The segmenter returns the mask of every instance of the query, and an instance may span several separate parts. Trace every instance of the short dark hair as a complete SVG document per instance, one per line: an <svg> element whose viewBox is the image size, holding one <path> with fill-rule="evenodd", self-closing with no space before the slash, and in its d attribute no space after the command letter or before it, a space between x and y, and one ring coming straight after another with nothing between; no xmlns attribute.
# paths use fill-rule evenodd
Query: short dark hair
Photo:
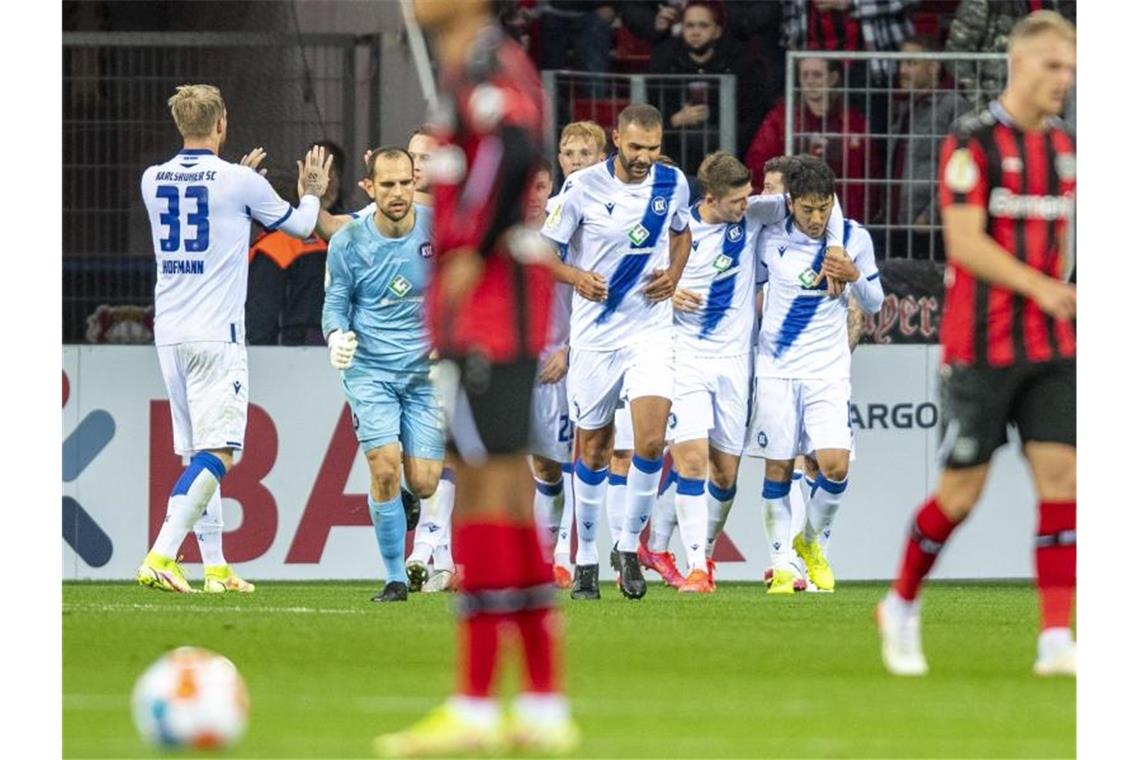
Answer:
<svg viewBox="0 0 1140 760"><path fill-rule="evenodd" d="M786 179L787 175L794 171L796 166L796 156L776 156L767 160L762 168L765 175L772 172L780 173Z"/></svg>
<svg viewBox="0 0 1140 760"><path fill-rule="evenodd" d="M927 34L914 34L905 39L902 44L906 44L915 45L925 52L941 52L942 46L937 37Z"/></svg>
<svg viewBox="0 0 1140 760"><path fill-rule="evenodd" d="M543 156L540 156L535 160L534 173L542 172L544 171L550 175L553 180L554 175L553 166L550 160Z"/></svg>
<svg viewBox="0 0 1140 760"><path fill-rule="evenodd" d="M716 151L702 160L698 172L698 180L703 192L716 198L721 198L736 189L746 185L751 186L752 179L750 170L734 156L724 151Z"/></svg>
<svg viewBox="0 0 1140 760"><path fill-rule="evenodd" d="M433 137L431 129L428 124L421 124L412 131L409 136L409 141L416 136L421 135Z"/></svg>
<svg viewBox="0 0 1140 760"><path fill-rule="evenodd" d="M662 118L658 109L651 105L642 103L629 105L619 113L617 126L619 131L632 124L636 124L641 127L648 129L662 126Z"/></svg>
<svg viewBox="0 0 1140 760"><path fill-rule="evenodd" d="M830 198L835 194L835 177L834 173L824 160L808 155L801 155L796 158L793 170L785 174L785 186L789 195L793 200L807 196Z"/></svg>
<svg viewBox="0 0 1140 760"><path fill-rule="evenodd" d="M391 158L402 156L406 158L414 169L415 165L414 157L403 147L392 145L378 147L373 151L370 158L369 173L369 177L374 176L376 163L380 157Z"/></svg>

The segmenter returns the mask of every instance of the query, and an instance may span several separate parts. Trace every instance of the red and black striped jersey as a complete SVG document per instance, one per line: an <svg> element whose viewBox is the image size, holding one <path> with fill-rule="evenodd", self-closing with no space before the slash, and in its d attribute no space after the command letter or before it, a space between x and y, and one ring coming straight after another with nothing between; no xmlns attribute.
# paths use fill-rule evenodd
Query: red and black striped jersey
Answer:
<svg viewBox="0 0 1140 760"><path fill-rule="evenodd" d="M1044 130L1030 131L1017 127L1003 107L995 99L983 112L965 119L957 130L943 141L940 162L940 206L960 204L976 205L986 210L986 233L1018 260L1054 278L1063 279L1066 260L1066 237L1075 208L1076 174L1075 141L1058 120L1052 120ZM1076 357L1076 340L1074 322L1049 318L1032 300L977 278L951 261L946 268L946 291L941 330L944 363L998 367Z"/></svg>
<svg viewBox="0 0 1140 760"><path fill-rule="evenodd" d="M438 297L438 278L434 278L428 292L427 313L435 345L443 356L460 356L479 351L497 363L538 356L544 348L554 279L544 265L526 262L526 247L521 234L526 192L540 157L544 112L541 82L525 51L496 27L490 25L474 42L461 69L443 73L440 105L432 124L439 146L429 167L435 203L434 245L437 269L458 249L472 249L484 258L483 276L469 296L453 308L445 308Z"/></svg>

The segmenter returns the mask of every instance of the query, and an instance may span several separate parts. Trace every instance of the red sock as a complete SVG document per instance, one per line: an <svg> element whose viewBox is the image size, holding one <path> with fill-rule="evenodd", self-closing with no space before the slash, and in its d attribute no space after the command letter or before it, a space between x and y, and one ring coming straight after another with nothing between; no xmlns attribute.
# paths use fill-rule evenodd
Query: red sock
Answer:
<svg viewBox="0 0 1140 760"><path fill-rule="evenodd" d="M1042 629L1058 627L1069 627L1076 581L1076 501L1059 501L1039 503L1039 524L1037 533L1036 560L1037 582L1040 600Z"/></svg>
<svg viewBox="0 0 1140 760"><path fill-rule="evenodd" d="M910 533L906 540L902 561L893 588L902 599L912 601L916 598L919 587L933 565L943 545L957 525L944 514L937 501L937 497L932 495L916 512Z"/></svg>
<svg viewBox="0 0 1140 760"><path fill-rule="evenodd" d="M561 620L556 610L546 607L523 611L514 616L519 631L526 668L524 691L532 693L556 693L560 691L560 668L559 653ZM530 525L517 527L516 536L524 570L521 586L548 593L553 579L551 563L543 558L536 531Z"/></svg>
<svg viewBox="0 0 1140 760"><path fill-rule="evenodd" d="M515 587L522 568L511 525L494 522L470 522L456 525L453 545L456 561L465 568L459 585L461 594L475 595L480 592ZM460 619L458 642L459 651L458 692L467 696L485 698L490 695L500 655L500 627L504 621L504 615L475 612Z"/></svg>

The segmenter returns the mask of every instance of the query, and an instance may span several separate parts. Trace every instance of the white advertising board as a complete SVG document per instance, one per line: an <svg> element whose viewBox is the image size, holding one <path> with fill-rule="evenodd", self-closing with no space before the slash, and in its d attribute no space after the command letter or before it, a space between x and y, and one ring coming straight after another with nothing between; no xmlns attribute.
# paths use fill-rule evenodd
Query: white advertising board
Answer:
<svg viewBox="0 0 1140 760"><path fill-rule="evenodd" d="M250 410L245 452L223 482L227 558L251 579L376 579L382 572L366 505L367 467L358 450L338 379L321 348L250 348ZM131 579L164 515L167 496L183 465L171 448L170 417L153 347L70 346L63 349L63 578L68 579ZM839 580L891 578L913 510L935 486L937 436L937 346L862 346L854 356L853 397L857 460L851 467L850 485L835 524L830 553ZM1009 446L998 454L982 503L941 557L934 577L953 578L1029 578L1036 503L1027 473L1017 452ZM736 502L718 552L718 579L758 580L768 563L760 507L762 460L746 459L741 471ZM183 547L188 565L198 561L193 537Z"/></svg>

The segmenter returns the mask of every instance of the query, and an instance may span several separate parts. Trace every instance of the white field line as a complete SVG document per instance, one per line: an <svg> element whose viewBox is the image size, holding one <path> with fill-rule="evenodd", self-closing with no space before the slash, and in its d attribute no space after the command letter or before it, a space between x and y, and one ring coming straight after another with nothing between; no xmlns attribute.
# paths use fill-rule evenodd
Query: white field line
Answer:
<svg viewBox="0 0 1140 760"><path fill-rule="evenodd" d="M182 605L177 604L167 605L136 603L83 603L65 602L62 606L63 611L120 612L124 611L183 612L232 612L286 614L370 615L375 613L368 609L338 608L319 608L295 606L283 607L194 605L190 604Z"/></svg>

